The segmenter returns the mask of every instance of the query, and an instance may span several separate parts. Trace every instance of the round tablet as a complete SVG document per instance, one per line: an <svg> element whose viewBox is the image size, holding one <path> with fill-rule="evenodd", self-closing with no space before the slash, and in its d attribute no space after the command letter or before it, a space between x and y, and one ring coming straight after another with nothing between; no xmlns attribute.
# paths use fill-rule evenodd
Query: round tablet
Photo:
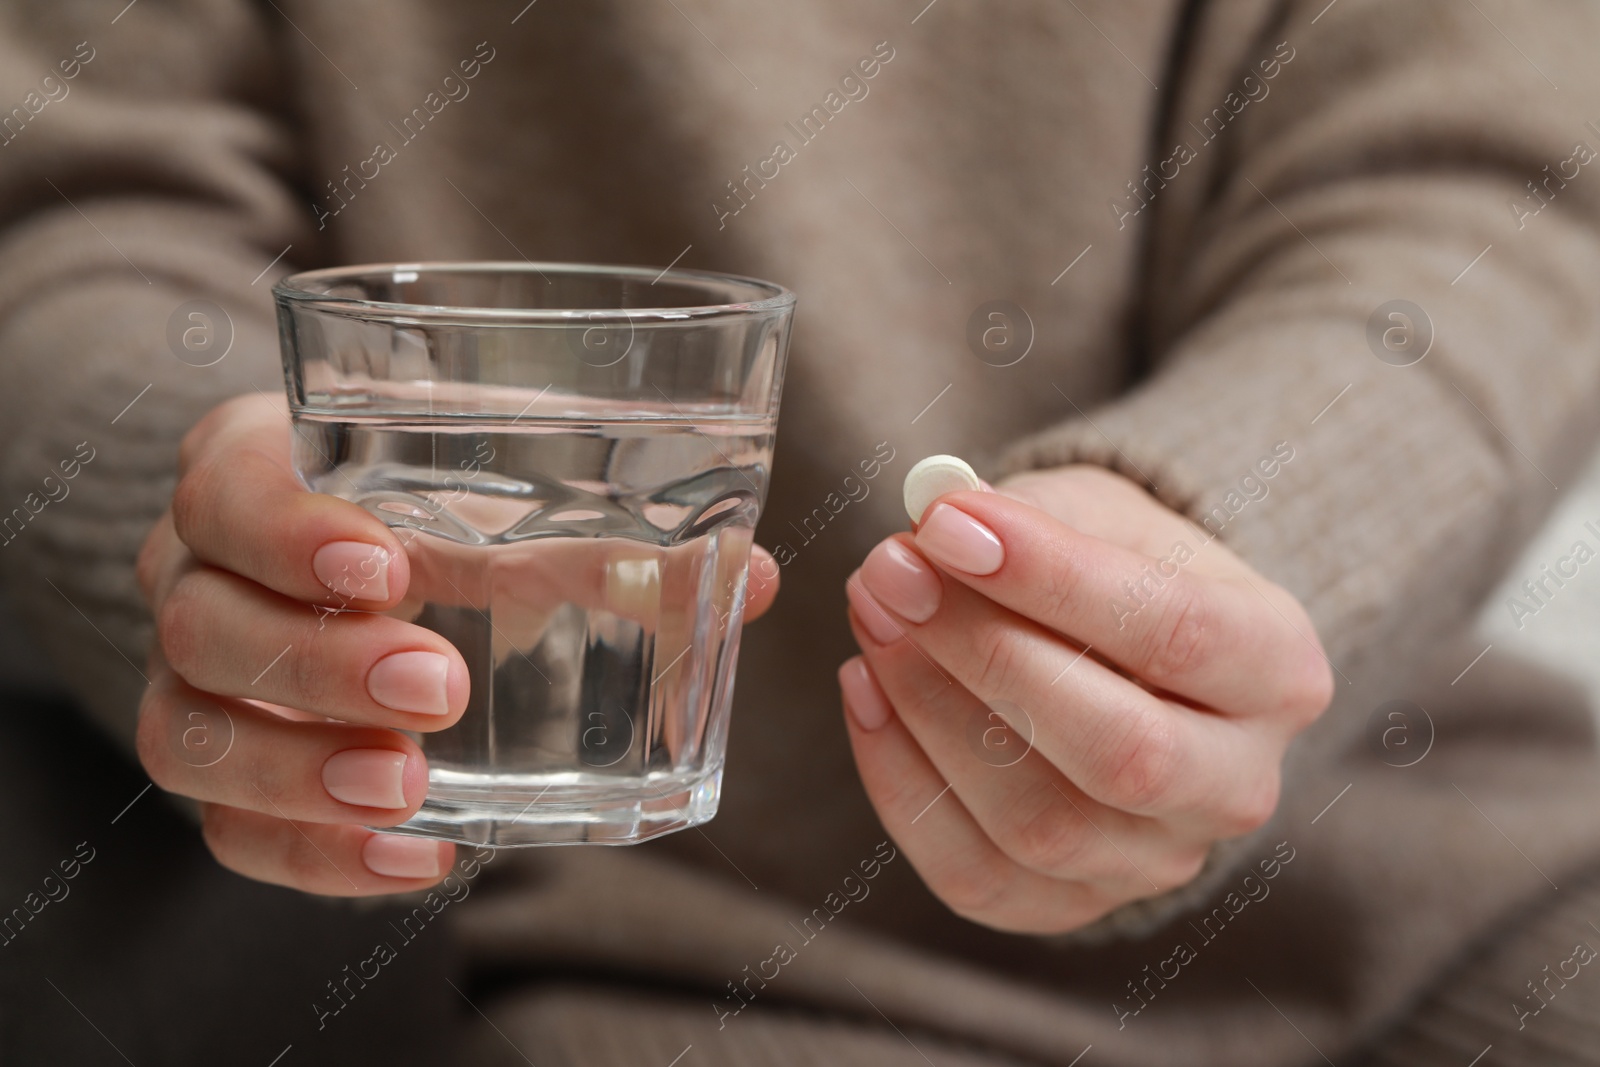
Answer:
<svg viewBox="0 0 1600 1067"><path fill-rule="evenodd" d="M914 522L920 522L923 513L936 498L948 492L981 489L981 483L974 469L959 457L948 455L934 455L925 458L913 466L905 478L903 491L906 510Z"/></svg>

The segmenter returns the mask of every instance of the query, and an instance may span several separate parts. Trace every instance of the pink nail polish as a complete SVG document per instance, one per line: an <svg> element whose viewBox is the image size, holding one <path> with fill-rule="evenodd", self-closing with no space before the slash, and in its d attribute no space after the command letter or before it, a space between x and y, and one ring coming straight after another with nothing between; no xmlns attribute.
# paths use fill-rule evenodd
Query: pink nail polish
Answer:
<svg viewBox="0 0 1600 1067"><path fill-rule="evenodd" d="M941 565L973 575L989 575L998 570L1004 562L1004 547L995 533L970 515L948 504L937 505L926 515L916 534L916 543L928 556Z"/></svg>
<svg viewBox="0 0 1600 1067"><path fill-rule="evenodd" d="M372 872L386 877L405 878L437 878L442 872L439 843L429 839L393 834L378 833L372 835L362 847L363 862Z"/></svg>
<svg viewBox="0 0 1600 1067"><path fill-rule="evenodd" d="M322 546L313 557L313 570L319 580L342 599L386 600L389 594L388 577L389 553L379 546L355 541L335 541Z"/></svg>
<svg viewBox="0 0 1600 1067"><path fill-rule="evenodd" d="M915 623L925 622L937 611L942 597L942 580L920 556L897 540L889 539L876 546L868 556L860 569L861 579L866 589L877 601L890 610Z"/></svg>
<svg viewBox="0 0 1600 1067"><path fill-rule="evenodd" d="M846 595L858 619L874 640L881 644L890 644L904 636L903 630L866 591L857 572L851 576L846 585Z"/></svg>
<svg viewBox="0 0 1600 1067"><path fill-rule="evenodd" d="M322 766L322 778L325 789L335 799L347 804L365 807L398 809L407 807L403 786L403 776L407 757L405 753L389 749L350 749L334 754Z"/></svg>
<svg viewBox="0 0 1600 1067"><path fill-rule="evenodd" d="M450 661L444 654L426 651L414 651L393 654L381 659L370 669L366 682L368 691L373 700L393 710L433 715L445 715L449 712L447 684Z"/></svg>
<svg viewBox="0 0 1600 1067"><path fill-rule="evenodd" d="M875 731L883 727L889 720L893 710L882 695L863 658L858 656L846 661L839 670L838 677L846 708L857 725L864 731Z"/></svg>

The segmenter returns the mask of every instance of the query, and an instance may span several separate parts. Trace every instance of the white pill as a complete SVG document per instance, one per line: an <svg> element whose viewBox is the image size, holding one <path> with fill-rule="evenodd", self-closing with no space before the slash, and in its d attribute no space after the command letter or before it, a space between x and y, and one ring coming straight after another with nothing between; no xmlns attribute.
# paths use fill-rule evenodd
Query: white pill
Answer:
<svg viewBox="0 0 1600 1067"><path fill-rule="evenodd" d="M937 497L949 492L981 489L981 483L974 469L959 457L948 455L934 455L925 458L913 466L906 476L903 491L906 510L914 522L920 522L924 512Z"/></svg>

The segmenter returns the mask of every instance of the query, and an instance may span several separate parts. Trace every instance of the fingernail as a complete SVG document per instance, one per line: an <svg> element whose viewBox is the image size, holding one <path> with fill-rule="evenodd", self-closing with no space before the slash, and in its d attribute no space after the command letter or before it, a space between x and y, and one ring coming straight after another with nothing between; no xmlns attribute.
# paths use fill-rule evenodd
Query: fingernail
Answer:
<svg viewBox="0 0 1600 1067"><path fill-rule="evenodd" d="M313 569L319 581L341 597L379 601L386 600L389 594L387 576L390 555L384 548L366 543L350 541L335 541L322 546L313 556Z"/></svg>
<svg viewBox="0 0 1600 1067"><path fill-rule="evenodd" d="M889 644L903 637L903 632L863 587L858 570L846 583L846 595L858 619L874 640L881 644Z"/></svg>
<svg viewBox="0 0 1600 1067"><path fill-rule="evenodd" d="M891 717L892 710L880 691L863 658L858 655L845 662L839 670L838 675L845 707L860 729L867 731L876 731L885 725Z"/></svg>
<svg viewBox="0 0 1600 1067"><path fill-rule="evenodd" d="M446 655L427 651L413 651L393 654L379 660L371 669L367 677L367 688L372 699L393 710L433 715L448 715L447 679L450 662Z"/></svg>
<svg viewBox="0 0 1600 1067"><path fill-rule="evenodd" d="M661 568L656 558L623 558L612 559L607 563L605 577L605 604L608 611L642 622L654 622L661 610Z"/></svg>
<svg viewBox="0 0 1600 1067"><path fill-rule="evenodd" d="M351 749L334 754L322 766L322 780L328 793L341 802L358 806L391 809L405 808L407 804L403 788L403 775L407 757L405 753L389 749Z"/></svg>
<svg viewBox="0 0 1600 1067"><path fill-rule="evenodd" d="M442 872L439 843L433 840L396 834L377 833L372 835L363 846L362 853L364 863L372 872L386 877L407 878L436 878Z"/></svg>
<svg viewBox="0 0 1600 1067"><path fill-rule="evenodd" d="M894 538L882 542L869 553L860 570L862 581L869 593L885 607L914 622L925 622L937 611L942 595L942 583L939 577L917 554Z"/></svg>
<svg viewBox="0 0 1600 1067"><path fill-rule="evenodd" d="M988 575L998 570L1004 562L1004 549L998 535L966 513L948 504L937 505L926 515L915 536L917 545L936 562L959 571L975 575Z"/></svg>

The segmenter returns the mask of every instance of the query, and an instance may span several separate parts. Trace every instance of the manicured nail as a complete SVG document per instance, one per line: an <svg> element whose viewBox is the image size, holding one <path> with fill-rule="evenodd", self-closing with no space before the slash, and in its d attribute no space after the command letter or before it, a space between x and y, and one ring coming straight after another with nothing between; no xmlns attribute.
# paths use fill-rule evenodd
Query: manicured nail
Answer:
<svg viewBox="0 0 1600 1067"><path fill-rule="evenodd" d="M389 552L379 546L353 541L335 541L322 546L313 557L313 568L318 580L343 598L380 601L388 599L388 578Z"/></svg>
<svg viewBox="0 0 1600 1067"><path fill-rule="evenodd" d="M433 715L448 715L447 679L450 662L446 655L427 651L413 651L393 654L379 660L371 669L367 677L367 688L372 699L393 710Z"/></svg>
<svg viewBox="0 0 1600 1067"><path fill-rule="evenodd" d="M859 571L866 590L883 606L916 623L926 622L937 611L942 597L942 581L920 556L894 538L882 542L871 551Z"/></svg>
<svg viewBox="0 0 1600 1067"><path fill-rule="evenodd" d="M916 534L916 544L937 563L972 575L989 575L998 570L1004 562L1004 548L996 533L966 513L948 504L936 504L925 517Z"/></svg>
<svg viewBox="0 0 1600 1067"><path fill-rule="evenodd" d="M439 843L433 840L396 834L377 833L372 835L362 847L363 862L372 872L386 877L405 878L437 878L442 872Z"/></svg>
<svg viewBox="0 0 1600 1067"><path fill-rule="evenodd" d="M341 802L358 806L391 809L405 808L407 804L403 788L403 775L407 758L405 753L389 749L350 749L335 754L323 763L322 780L328 793Z"/></svg>
<svg viewBox="0 0 1600 1067"><path fill-rule="evenodd" d="M903 631L887 614L884 608L875 601L864 589L858 571L847 580L846 595L855 614L872 638L880 644L890 644L904 636Z"/></svg>
<svg viewBox="0 0 1600 1067"><path fill-rule="evenodd" d="M838 677L846 709L860 729L874 732L884 726L890 719L892 710L871 675L868 666L862 657L856 656L845 662L839 670Z"/></svg>
<svg viewBox="0 0 1600 1067"><path fill-rule="evenodd" d="M639 621L654 623L661 610L661 566L655 557L641 558L620 557L607 562L605 576L605 606L610 612Z"/></svg>

